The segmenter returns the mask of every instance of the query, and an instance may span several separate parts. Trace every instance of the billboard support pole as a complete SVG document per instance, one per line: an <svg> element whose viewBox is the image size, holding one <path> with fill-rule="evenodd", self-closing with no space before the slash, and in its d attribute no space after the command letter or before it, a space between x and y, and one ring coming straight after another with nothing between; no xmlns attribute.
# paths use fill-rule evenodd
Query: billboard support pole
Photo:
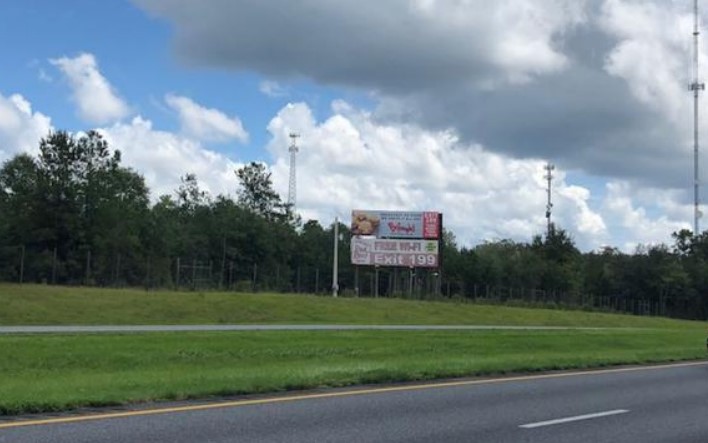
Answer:
<svg viewBox="0 0 708 443"><path fill-rule="evenodd" d="M338 217L335 217L334 230L333 260L333 280L332 289L333 297L337 298L338 294L338 256L339 224Z"/></svg>

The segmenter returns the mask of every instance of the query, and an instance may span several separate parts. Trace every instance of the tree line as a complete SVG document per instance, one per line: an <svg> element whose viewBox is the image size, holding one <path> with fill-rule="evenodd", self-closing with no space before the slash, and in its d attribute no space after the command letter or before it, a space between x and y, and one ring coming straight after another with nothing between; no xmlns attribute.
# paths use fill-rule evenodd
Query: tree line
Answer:
<svg viewBox="0 0 708 443"><path fill-rule="evenodd" d="M77 136L58 130L40 140L38 155L17 154L0 167L0 280L59 284L111 286L145 286L149 288L211 288L319 293L331 291L334 225L322 226L317 220L302 221L273 189L270 172L263 164L252 162L233 172L240 183L234 197L224 195L212 196L202 190L195 175L185 174L174 194L152 198L143 176L122 164L121 151L112 149L100 133L93 131ZM697 235L685 230L673 234L673 244L640 246L631 255L611 247L582 254L566 231L554 226L545 236L537 235L528 242L489 241L473 247L458 247L453 233L445 229L442 242L442 269L424 270L355 268L349 263L349 226L339 224L339 285L344 294L389 296L479 298L505 287L507 297L542 301L591 307L600 296L626 308L628 300L650 302L659 307L654 313L685 318L708 319L708 232Z"/></svg>

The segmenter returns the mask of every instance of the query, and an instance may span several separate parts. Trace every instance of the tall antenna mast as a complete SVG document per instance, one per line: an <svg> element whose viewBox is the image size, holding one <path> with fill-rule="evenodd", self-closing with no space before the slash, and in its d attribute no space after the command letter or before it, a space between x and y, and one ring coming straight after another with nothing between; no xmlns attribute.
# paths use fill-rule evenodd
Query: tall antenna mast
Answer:
<svg viewBox="0 0 708 443"><path fill-rule="evenodd" d="M699 99L700 91L705 90L705 84L699 82L699 23L698 0L694 0L694 9L693 54L693 81L689 87L694 96L694 235L699 235L699 220L702 214L699 209L699 186L700 182L699 175Z"/></svg>
<svg viewBox="0 0 708 443"><path fill-rule="evenodd" d="M299 134L294 133L290 133L289 135L291 142L289 149L290 155L290 165L288 197L288 203L291 209L294 210L296 201L296 154L300 151L296 143L298 137L300 137Z"/></svg>
<svg viewBox="0 0 708 443"><path fill-rule="evenodd" d="M553 206L552 201L551 186L553 178L554 178L552 172L555 168L555 166L549 162L544 167L546 173L544 177L547 181L547 204L546 208L547 228L547 240L551 235L553 227L551 220L551 211Z"/></svg>

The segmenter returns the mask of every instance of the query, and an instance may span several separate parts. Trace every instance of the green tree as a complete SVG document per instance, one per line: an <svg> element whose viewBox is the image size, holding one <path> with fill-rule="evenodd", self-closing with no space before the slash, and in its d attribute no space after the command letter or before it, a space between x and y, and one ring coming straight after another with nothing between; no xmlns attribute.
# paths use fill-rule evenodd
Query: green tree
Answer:
<svg viewBox="0 0 708 443"><path fill-rule="evenodd" d="M272 173L267 170L265 164L254 162L239 168L236 172L240 184L240 188L238 192L238 203L245 208L268 219L272 219L278 209L282 208L282 203L280 197L272 188Z"/></svg>
<svg viewBox="0 0 708 443"><path fill-rule="evenodd" d="M98 276L105 269L108 258L99 256L122 245L139 247L138 235L141 216L147 208L148 191L141 176L130 170L120 166L120 151L111 151L107 143L97 131L90 131L77 138L64 131L50 133L40 141L40 151L36 161L25 154L19 155L4 165L0 176L2 201L8 217L14 218L12 232L4 228L6 241L20 242L27 247L31 259L28 263L41 263L33 254L52 257L54 250L61 265L56 270L60 281L81 281L85 274L85 263L90 250ZM40 265L43 271L28 269L28 275L35 279L47 279L51 264Z"/></svg>
<svg viewBox="0 0 708 443"><path fill-rule="evenodd" d="M572 238L565 230L553 226L546 238L542 240L540 236L534 237L531 247L543 261L545 269L541 272L541 285L543 289L563 292L576 291L582 288L581 264L580 260L581 256L580 252L576 247Z"/></svg>
<svg viewBox="0 0 708 443"><path fill-rule="evenodd" d="M332 242L332 233L328 233L317 220L308 220L303 226L298 237L297 247L293 255L294 267L299 268L300 276L300 283L299 287L312 292L316 291L322 291L328 289L331 276L329 272L332 266L331 258Z"/></svg>
<svg viewBox="0 0 708 443"><path fill-rule="evenodd" d="M0 170L0 237L8 244L23 244L32 238L32 228L36 221L31 217L38 203L39 193L38 183L39 173L36 163L28 154L20 154L12 159L5 162Z"/></svg>
<svg viewBox="0 0 708 443"><path fill-rule="evenodd" d="M38 184L38 171L37 166L33 159L27 154L20 154L12 159L5 162L0 169L0 278L17 281L19 274L20 247L29 245L38 239L38 220L33 216L39 203Z"/></svg>

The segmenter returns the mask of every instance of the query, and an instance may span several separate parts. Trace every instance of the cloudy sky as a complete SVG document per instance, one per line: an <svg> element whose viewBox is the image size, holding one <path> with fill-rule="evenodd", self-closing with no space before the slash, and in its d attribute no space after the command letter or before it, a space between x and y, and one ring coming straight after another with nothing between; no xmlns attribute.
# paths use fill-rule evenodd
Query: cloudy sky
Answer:
<svg viewBox="0 0 708 443"><path fill-rule="evenodd" d="M608 244L632 252L637 244L669 243L674 230L693 227L693 160L691 74L692 0L360 0L342 3L329 0L10 0L0 3L0 37L3 59L0 75L0 162L20 152L36 152L38 140L54 128L77 132L97 127L123 155L124 162L144 175L155 197L174 192L182 175L192 172L212 195L237 193L235 169L250 161L264 162L271 168L276 189L286 200L289 168L288 133L299 133L297 209L305 220L313 218L328 226L336 216L347 219L352 209L438 210L444 213L447 226L464 246L506 238L524 242L545 230L545 162L554 163L553 218L585 252ZM699 163L708 178L708 149ZM708 122L699 125L708 138ZM700 186L708 203L708 188Z"/></svg>

